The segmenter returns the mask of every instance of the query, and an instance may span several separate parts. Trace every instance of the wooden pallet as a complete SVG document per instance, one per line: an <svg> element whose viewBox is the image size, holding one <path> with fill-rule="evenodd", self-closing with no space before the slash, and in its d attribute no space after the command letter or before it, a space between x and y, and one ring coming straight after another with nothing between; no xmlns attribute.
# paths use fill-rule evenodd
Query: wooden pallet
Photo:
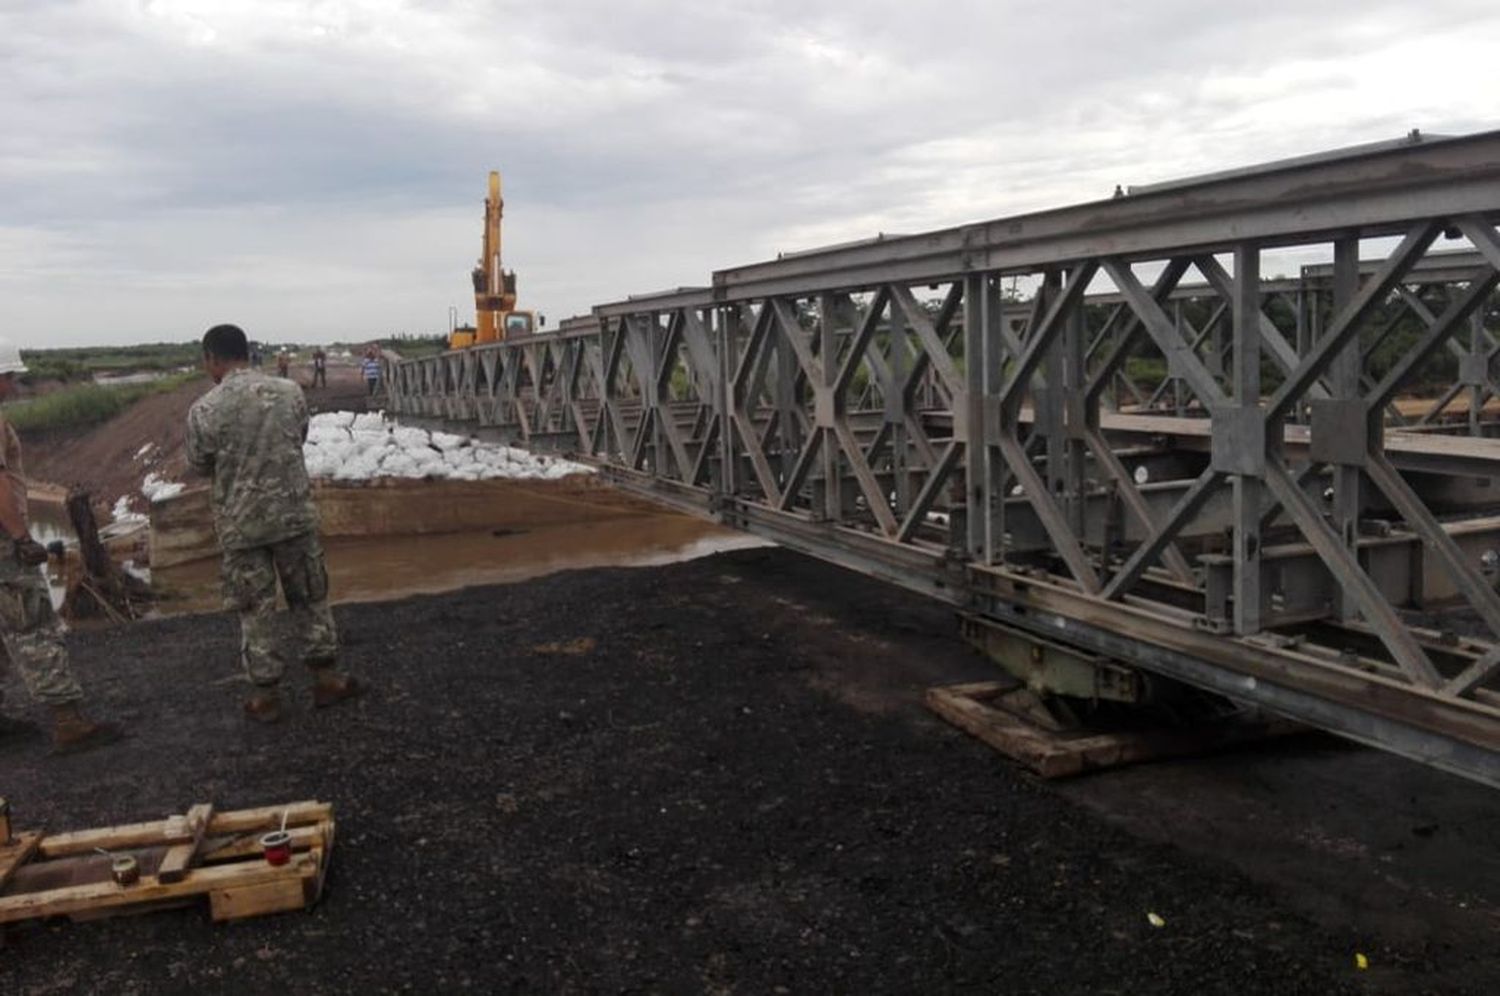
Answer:
<svg viewBox="0 0 1500 996"><path fill-rule="evenodd" d="M291 804L219 813L208 803L193 806L187 813L157 821L56 834L33 832L10 835L8 825L0 830L0 923L59 916L80 920L181 906L206 896L213 920L227 921L310 907L319 899L333 848L335 826L331 804L299 801ZM262 855L258 837L280 828L284 814L294 853L285 865L271 866ZM113 857L130 854L139 862L139 881L120 886L110 872Z"/></svg>
<svg viewBox="0 0 1500 996"><path fill-rule="evenodd" d="M1060 778L1146 761L1203 753L1304 729L1287 721L1255 717L1220 719L1200 727L1108 732L1048 728L1036 720L1027 702L1010 703L1010 697L1030 695L1013 682L983 682L928 688L925 704L935 713L1046 779Z"/></svg>

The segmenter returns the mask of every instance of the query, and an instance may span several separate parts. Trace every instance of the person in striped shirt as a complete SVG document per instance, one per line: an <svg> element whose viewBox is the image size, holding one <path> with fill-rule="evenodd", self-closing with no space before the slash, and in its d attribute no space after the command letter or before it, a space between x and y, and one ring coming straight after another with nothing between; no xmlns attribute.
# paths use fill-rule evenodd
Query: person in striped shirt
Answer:
<svg viewBox="0 0 1500 996"><path fill-rule="evenodd" d="M380 379L380 364L376 350L372 347L366 350L361 366L363 375L367 385L367 396L374 396Z"/></svg>

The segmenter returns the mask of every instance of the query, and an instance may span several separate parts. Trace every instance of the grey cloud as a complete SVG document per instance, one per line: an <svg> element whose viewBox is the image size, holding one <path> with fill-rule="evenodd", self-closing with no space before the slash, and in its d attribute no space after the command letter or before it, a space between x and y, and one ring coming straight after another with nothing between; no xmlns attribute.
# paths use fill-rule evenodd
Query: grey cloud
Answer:
<svg viewBox="0 0 1500 996"><path fill-rule="evenodd" d="M1484 3L1272 2L1227 10L1179 0L1147 4L946 2L747 2L721 8L704 3L409 3L400 35L377 17L330 17L327 35L294 31L193 43L191 23L133 18L149 5L83 1L0 5L0 279L26 328L87 337L45 281L16 263L28 237L55 259L134 261L112 269L132 316L117 336L147 335L153 301L166 322L192 312L197 298L170 290L221 278L210 262L257 244L241 288L222 292L250 307L296 283L297 305L345 323L328 336L383 323L410 327L462 299L486 169L506 171L510 261L554 315L631 291L705 280L710 270L820 238L862 237L875 228L910 230L1103 194L1115 182L1138 182L1399 133L1414 124L1481 126L1468 109L1444 101L1440 66L1414 75L1404 102L1361 106L1316 128L1257 118L1257 106L1314 95L1358 94L1370 84L1353 70L1363 52L1444 29L1500 41L1497 15ZM294 280L333 258L346 265L324 299ZM347 308L363 260L385 289L360 296L370 308ZM405 241L395 260L371 253L384 223ZM287 317L285 327L315 329L313 319ZM169 250L140 251L171 234Z"/></svg>

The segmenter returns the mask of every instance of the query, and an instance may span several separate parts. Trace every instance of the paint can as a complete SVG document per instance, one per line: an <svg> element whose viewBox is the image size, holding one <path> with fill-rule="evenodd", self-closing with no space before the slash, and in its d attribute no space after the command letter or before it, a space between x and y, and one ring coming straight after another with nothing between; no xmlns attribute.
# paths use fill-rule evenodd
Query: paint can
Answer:
<svg viewBox="0 0 1500 996"><path fill-rule="evenodd" d="M129 855L122 855L111 858L111 871L114 881L121 886L129 886L135 884L139 879L140 869L136 858Z"/></svg>
<svg viewBox="0 0 1500 996"><path fill-rule="evenodd" d="M281 830L265 834L260 839L264 857L268 864L275 866L286 865L290 860L292 855L291 836L288 832Z"/></svg>

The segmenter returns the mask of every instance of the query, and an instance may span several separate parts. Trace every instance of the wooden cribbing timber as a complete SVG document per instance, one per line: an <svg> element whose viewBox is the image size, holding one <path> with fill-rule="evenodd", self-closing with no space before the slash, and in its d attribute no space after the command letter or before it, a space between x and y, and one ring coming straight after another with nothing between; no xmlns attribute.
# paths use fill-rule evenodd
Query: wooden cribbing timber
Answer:
<svg viewBox="0 0 1500 996"><path fill-rule="evenodd" d="M1042 721L1027 699L1035 698L1013 681L990 681L928 688L924 701L931 711L1046 779L1065 778L1131 764L1206 753L1304 730L1297 724L1251 712L1195 727L1096 732L1080 727L1071 729Z"/></svg>
<svg viewBox="0 0 1500 996"><path fill-rule="evenodd" d="M311 907L319 898L331 856L335 827L331 804L312 801L219 813L208 802L193 806L184 814L156 821L55 834L34 831L11 834L12 815L4 801L0 800L0 924L62 915L77 920L146 912L207 898L214 921L228 921ZM293 854L284 865L271 865L263 855L259 837L282 828L284 819ZM140 877L130 884L118 884L112 873L112 861L125 855L137 859Z"/></svg>

